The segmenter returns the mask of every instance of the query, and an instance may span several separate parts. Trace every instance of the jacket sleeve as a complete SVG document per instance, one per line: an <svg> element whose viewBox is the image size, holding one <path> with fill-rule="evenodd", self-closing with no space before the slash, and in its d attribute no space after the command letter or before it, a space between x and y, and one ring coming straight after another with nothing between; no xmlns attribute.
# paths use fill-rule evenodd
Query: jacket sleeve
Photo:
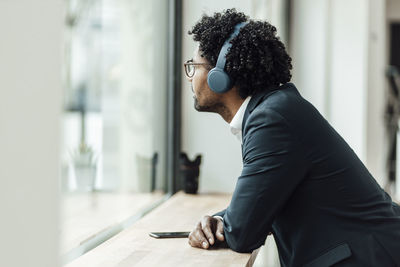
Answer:
<svg viewBox="0 0 400 267"><path fill-rule="evenodd" d="M212 215L214 218L214 216L218 216L223 217L226 211L226 209L223 210L218 212Z"/></svg>
<svg viewBox="0 0 400 267"><path fill-rule="evenodd" d="M271 228L274 218L284 205L304 176L308 167L304 155L304 149L300 148L300 143L287 122L280 114L270 109L254 110L248 117L243 144L243 170L238 180L229 206L224 213L224 236L230 248L238 252L249 252L263 245Z"/></svg>

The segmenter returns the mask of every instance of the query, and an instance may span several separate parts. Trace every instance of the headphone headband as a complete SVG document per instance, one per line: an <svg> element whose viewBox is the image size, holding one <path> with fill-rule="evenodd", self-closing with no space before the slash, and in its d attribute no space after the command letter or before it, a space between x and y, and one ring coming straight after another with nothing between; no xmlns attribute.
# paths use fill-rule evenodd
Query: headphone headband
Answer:
<svg viewBox="0 0 400 267"><path fill-rule="evenodd" d="M228 91L232 88L233 84L232 80L229 76L224 70L225 65L226 61L226 54L228 53L228 49L233 45L229 42L238 35L241 28L247 24L247 22L243 22L236 25L233 32L230 36L224 43L222 47L218 56L217 62L215 67L208 72L207 79L208 84L211 90L217 93L224 93Z"/></svg>
<svg viewBox="0 0 400 267"><path fill-rule="evenodd" d="M238 24L237 24L234 29L234 31L230 36L224 43L221 49L217 60L216 67L219 68L223 70L225 66L226 62L226 56L228 52L228 49L231 48L232 44L229 42L238 35L241 28L247 24L247 22L243 22Z"/></svg>

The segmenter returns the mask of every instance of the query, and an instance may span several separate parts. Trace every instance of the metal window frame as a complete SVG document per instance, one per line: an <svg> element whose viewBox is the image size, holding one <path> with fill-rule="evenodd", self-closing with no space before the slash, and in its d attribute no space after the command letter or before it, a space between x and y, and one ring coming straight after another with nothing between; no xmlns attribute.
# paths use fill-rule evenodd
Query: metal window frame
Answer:
<svg viewBox="0 0 400 267"><path fill-rule="evenodd" d="M166 171L167 183L165 187L167 192L172 195L181 189L179 169L179 156L181 149L181 94L182 88L181 84L182 70L182 0L169 0L169 11L168 20L169 27L167 71L168 90L167 95L168 100L167 107L167 145L166 154L167 164Z"/></svg>

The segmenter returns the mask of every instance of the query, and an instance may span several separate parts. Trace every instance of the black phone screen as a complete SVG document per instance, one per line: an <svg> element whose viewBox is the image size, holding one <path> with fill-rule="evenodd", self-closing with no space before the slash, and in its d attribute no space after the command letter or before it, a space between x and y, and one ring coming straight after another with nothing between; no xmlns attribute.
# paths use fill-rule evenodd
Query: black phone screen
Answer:
<svg viewBox="0 0 400 267"><path fill-rule="evenodd" d="M152 232L148 234L151 235L149 236L156 238L185 238L189 236L190 232Z"/></svg>

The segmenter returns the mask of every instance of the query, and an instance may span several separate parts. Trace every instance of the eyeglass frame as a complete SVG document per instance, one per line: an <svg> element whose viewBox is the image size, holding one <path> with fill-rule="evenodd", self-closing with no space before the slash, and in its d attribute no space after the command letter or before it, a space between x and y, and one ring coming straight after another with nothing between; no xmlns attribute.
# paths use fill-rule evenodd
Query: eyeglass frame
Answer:
<svg viewBox="0 0 400 267"><path fill-rule="evenodd" d="M211 67L212 65L208 63L203 63L193 62L193 59L191 59L187 60L184 64L184 68L186 77L188 78L192 78L194 75L196 70L195 66L197 66L206 65ZM194 68L193 75L191 75L191 77L187 71L187 66L190 65L194 66Z"/></svg>

